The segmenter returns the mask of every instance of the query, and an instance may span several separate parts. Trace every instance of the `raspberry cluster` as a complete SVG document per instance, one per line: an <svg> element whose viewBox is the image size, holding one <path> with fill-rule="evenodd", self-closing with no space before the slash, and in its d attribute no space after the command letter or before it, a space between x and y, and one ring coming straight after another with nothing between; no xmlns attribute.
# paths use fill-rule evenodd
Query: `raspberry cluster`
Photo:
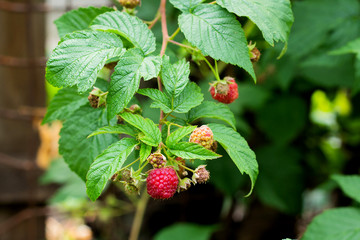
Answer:
<svg viewBox="0 0 360 240"><path fill-rule="evenodd" d="M176 173L174 169L170 167L166 167L164 168L157 168L150 170L150 172L146 180L147 184L147 191L150 196L155 199L167 199L172 197L175 193L177 189L179 181Z"/></svg>

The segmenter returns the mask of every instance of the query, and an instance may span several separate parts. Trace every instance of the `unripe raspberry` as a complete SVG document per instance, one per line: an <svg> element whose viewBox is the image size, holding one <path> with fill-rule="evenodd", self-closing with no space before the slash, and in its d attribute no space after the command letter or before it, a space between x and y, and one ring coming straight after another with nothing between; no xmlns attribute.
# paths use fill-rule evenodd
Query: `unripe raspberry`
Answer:
<svg viewBox="0 0 360 240"><path fill-rule="evenodd" d="M161 168L165 167L166 163L166 158L163 154L159 153L152 153L147 159L150 164L155 168Z"/></svg>
<svg viewBox="0 0 360 240"><path fill-rule="evenodd" d="M137 193L139 193L139 188L136 184L130 183L126 183L125 186L125 191L130 194Z"/></svg>
<svg viewBox="0 0 360 240"><path fill-rule="evenodd" d="M201 183L199 184L205 183L209 180L210 176L209 170L208 172L206 169L206 165L201 165L196 168L192 178L195 183Z"/></svg>
<svg viewBox="0 0 360 240"><path fill-rule="evenodd" d="M178 187L177 191L180 192L185 191L191 187L191 183L192 181L188 178L183 178L185 179L181 179L178 185Z"/></svg>
<svg viewBox="0 0 360 240"><path fill-rule="evenodd" d="M261 54L259 50L255 47L251 50L250 54L250 58L251 62L258 62L260 58Z"/></svg>
<svg viewBox="0 0 360 240"><path fill-rule="evenodd" d="M106 100L106 95L103 95L103 92L99 89L95 87L94 88L89 94L88 99L91 106L91 107L95 108L99 108L100 107L105 106Z"/></svg>
<svg viewBox="0 0 360 240"><path fill-rule="evenodd" d="M178 171L177 171L181 178L182 177L187 176L188 174L188 173L183 166L187 165L186 164L185 161L186 160L180 157L177 157L174 159L182 165L178 165L179 169Z"/></svg>
<svg viewBox="0 0 360 240"><path fill-rule="evenodd" d="M214 142L213 135L213 133L210 128L206 125L202 125L201 127L195 129L190 136L189 141L190 142L196 143L199 144L205 148L211 150L212 146Z"/></svg>
<svg viewBox="0 0 360 240"><path fill-rule="evenodd" d="M210 150L214 152L216 152L218 147L218 145L217 141L214 141L213 145L212 145Z"/></svg>
<svg viewBox="0 0 360 240"><path fill-rule="evenodd" d="M210 91L212 98L218 101L226 104L230 104L238 98L238 86L234 78L230 77L225 77L224 80L215 82L211 84Z"/></svg>
<svg viewBox="0 0 360 240"><path fill-rule="evenodd" d="M129 110L133 112L131 113L137 114L141 114L142 112L142 111L141 107L137 104L134 104L130 106Z"/></svg>
<svg viewBox="0 0 360 240"><path fill-rule="evenodd" d="M133 8L134 8L140 4L140 0L119 0L119 2L123 7L132 9Z"/></svg>
<svg viewBox="0 0 360 240"><path fill-rule="evenodd" d="M169 167L165 167L167 168L158 168L150 170L150 172L146 180L147 184L147 191L150 196L155 199L167 199L172 197L175 193L179 182L178 178L174 169Z"/></svg>

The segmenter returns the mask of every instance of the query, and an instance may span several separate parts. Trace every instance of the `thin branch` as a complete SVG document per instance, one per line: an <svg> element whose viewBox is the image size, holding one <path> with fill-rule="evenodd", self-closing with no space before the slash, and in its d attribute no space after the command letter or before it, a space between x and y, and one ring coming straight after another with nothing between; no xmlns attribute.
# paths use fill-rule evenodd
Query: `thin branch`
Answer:
<svg viewBox="0 0 360 240"><path fill-rule="evenodd" d="M201 50L196 49L184 44L182 44L173 40L169 40L170 43L177 45L184 48L187 48L193 51L198 52Z"/></svg>

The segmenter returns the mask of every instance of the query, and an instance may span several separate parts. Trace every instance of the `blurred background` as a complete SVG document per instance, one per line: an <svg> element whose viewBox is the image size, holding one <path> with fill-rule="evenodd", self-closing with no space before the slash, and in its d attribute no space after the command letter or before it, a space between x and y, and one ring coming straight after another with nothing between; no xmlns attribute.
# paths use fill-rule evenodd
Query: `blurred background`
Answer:
<svg viewBox="0 0 360 240"><path fill-rule="evenodd" d="M244 198L249 189L249 178L240 174L223 149L218 150L224 157L220 160L207 162L211 177L210 183L193 187L167 201L148 200L139 239L183 239L185 233L196 236L192 239L233 239L250 240L300 238L313 217L328 208L353 205L352 201L346 198L331 179L332 174L359 174L360 142L360 73L359 56L345 52L333 52L360 37L360 2L356 0L301 0L292 2L295 20L290 36L287 54L277 60L283 46L279 43L273 48L266 43L257 27L245 18L239 18L245 29L249 41L255 42L262 55L260 61L254 65L259 82L255 85L244 70L219 62L220 77L235 76L239 84L239 99L229 105L236 117L238 130L247 140L257 156L260 172L253 195ZM115 2L102 0L0 0L0 220L0 240L46 240L128 239L139 197L125 193L121 187L112 184L97 202L91 202L86 196L84 182L71 172L58 154L57 144L61 122L55 122L50 125L40 125L48 103L58 90L44 83L46 59L59 40L53 21L65 12L79 7L96 6L114 6ZM191 80L200 84L206 100L212 100L207 88L214 77L205 64L178 47L170 45L166 53L174 60L186 57L191 63ZM143 0L137 15L144 20L152 21L160 4L158 0ZM178 11L168 4L167 13L170 34L176 30ZM150 103L139 97L144 116L159 120L159 110L149 108ZM158 22L152 30L161 45L161 28ZM175 41L182 42L184 37L179 33Z"/></svg>

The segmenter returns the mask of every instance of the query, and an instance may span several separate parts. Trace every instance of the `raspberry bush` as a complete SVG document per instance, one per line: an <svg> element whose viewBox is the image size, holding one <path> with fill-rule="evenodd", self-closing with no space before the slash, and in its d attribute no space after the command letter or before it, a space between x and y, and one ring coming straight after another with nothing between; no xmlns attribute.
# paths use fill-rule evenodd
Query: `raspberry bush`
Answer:
<svg viewBox="0 0 360 240"><path fill-rule="evenodd" d="M261 0L246 2L239 0L221 0L213 2L182 0L161 0L159 9L152 21L145 21L137 17L137 7L141 2L134 0L121 0L122 8L82 8L68 12L55 21L61 40L51 54L46 66L46 80L54 86L62 88L50 104L43 123L59 120L64 122L59 143L59 151L68 165L86 184L86 193L93 202L102 194L109 180L122 183L127 191L146 196L146 192L155 199L167 199L197 183L207 183L211 174L203 162L208 160L221 161L221 155L217 153L218 145L222 147L241 173L250 176L249 196L252 192L259 172L255 155L237 129L234 115L227 104L234 102L239 97L238 88L239 79L229 76L220 78L219 64L230 64L240 68L256 82L253 62L259 61L260 51L251 42L238 17L246 17L258 27L267 43L273 47L275 42L285 43L281 55L285 53L293 17L289 0L269 0L266 4ZM206 65L213 75L209 92L203 92L196 82L190 80L192 74L191 67L193 63ZM179 10L178 28L169 34L166 15L166 4L171 4ZM153 121L145 114L138 98L147 98L152 101L150 108L160 111L159 121ZM187 53L175 61L168 49L170 43ZM161 22L162 38L156 39L152 29L157 22ZM210 95L217 101L204 101L204 94ZM174 41L179 34L184 34L184 42ZM158 84L156 88L147 87L154 83Z"/></svg>

